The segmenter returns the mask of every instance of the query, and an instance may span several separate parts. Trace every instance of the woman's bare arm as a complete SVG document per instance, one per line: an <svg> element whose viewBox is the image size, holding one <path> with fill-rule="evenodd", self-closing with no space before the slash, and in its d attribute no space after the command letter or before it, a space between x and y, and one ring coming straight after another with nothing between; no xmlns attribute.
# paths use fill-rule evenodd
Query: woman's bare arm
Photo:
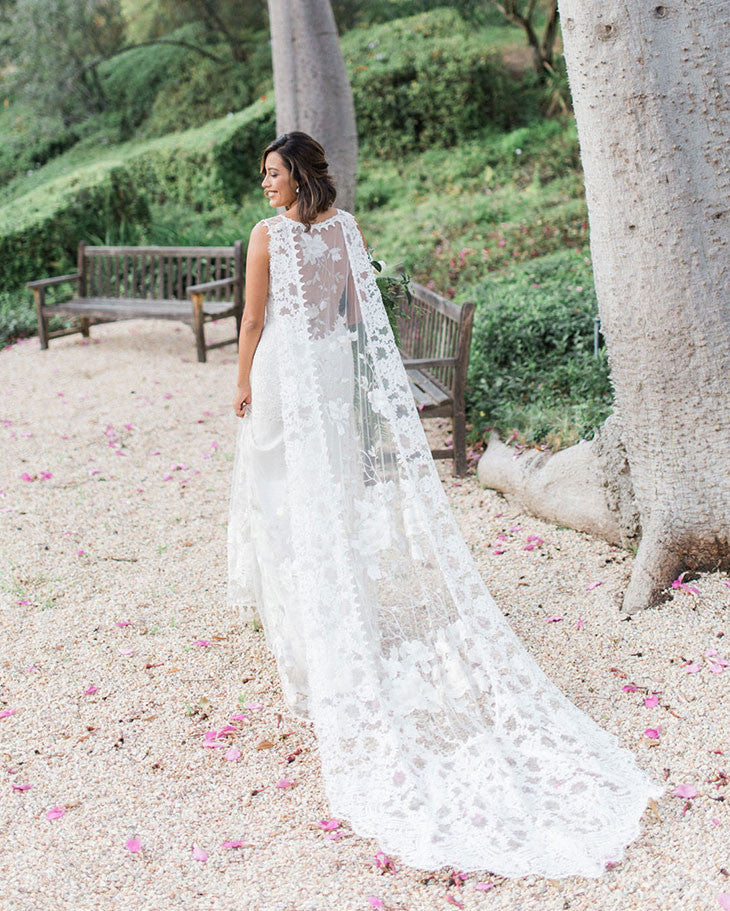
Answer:
<svg viewBox="0 0 730 911"><path fill-rule="evenodd" d="M245 406L251 403L250 372L254 354L263 330L269 278L269 263L268 230L264 224L258 223L252 231L249 240L246 265L245 303L239 338L237 390L234 402L234 409L241 418L245 413Z"/></svg>

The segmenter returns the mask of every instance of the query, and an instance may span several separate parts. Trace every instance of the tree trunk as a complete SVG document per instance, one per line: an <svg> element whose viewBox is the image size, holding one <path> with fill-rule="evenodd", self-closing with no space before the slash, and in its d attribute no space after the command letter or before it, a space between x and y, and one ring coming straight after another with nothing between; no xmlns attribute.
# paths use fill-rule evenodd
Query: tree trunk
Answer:
<svg viewBox="0 0 730 911"><path fill-rule="evenodd" d="M730 309L728 257L730 250L730 95L730 6L726 0L688 0L670 7L642 0L629 4L615 0L559 0L563 40L578 129L585 178L596 289L615 395L615 412L620 420L641 527L641 539L622 609L629 613L659 602L679 572L730 569Z"/></svg>
<svg viewBox="0 0 730 911"><path fill-rule="evenodd" d="M278 134L299 129L309 134L324 146L337 187L337 205L353 212L357 161L357 137L352 93L329 0L268 0L271 36Z"/></svg>

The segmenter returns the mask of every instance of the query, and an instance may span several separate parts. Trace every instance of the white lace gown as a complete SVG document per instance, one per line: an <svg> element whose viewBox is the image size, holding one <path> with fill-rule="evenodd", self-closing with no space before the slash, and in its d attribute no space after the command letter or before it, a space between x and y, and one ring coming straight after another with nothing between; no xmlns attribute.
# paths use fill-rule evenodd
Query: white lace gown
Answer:
<svg viewBox="0 0 730 911"><path fill-rule="evenodd" d="M279 669L284 696L292 711L315 726L330 812L407 864L432 871L444 866L509 876L602 876L606 863L622 860L626 845L637 837L647 800L665 792L637 765L634 755L557 690L524 648L485 587L458 528L437 473L355 219L345 211L309 229L281 214L268 219L270 276L265 325L251 367L252 403L238 423L229 512L227 603L246 621L258 617Z"/></svg>

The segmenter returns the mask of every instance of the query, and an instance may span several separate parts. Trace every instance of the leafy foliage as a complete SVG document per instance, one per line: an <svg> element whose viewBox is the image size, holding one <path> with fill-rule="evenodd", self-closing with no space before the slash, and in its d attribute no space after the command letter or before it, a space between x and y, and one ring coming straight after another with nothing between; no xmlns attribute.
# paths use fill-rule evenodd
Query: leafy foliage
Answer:
<svg viewBox="0 0 730 911"><path fill-rule="evenodd" d="M611 411L612 393L605 347L594 356L594 317L598 312L589 260L575 251L562 251L517 268L505 275L490 277L463 295L477 302L469 373L468 408L476 434L483 435L489 426L498 430L503 438L516 429L520 443L546 442L556 449L590 436Z"/></svg>
<svg viewBox="0 0 730 911"><path fill-rule="evenodd" d="M465 21L453 10L442 9L432 13L411 17L344 36L343 49L352 85L359 133L369 148L382 156L394 156L409 150L452 145L482 130L486 122L500 129L510 129L538 115L538 96L531 81L519 84L508 75L497 53L484 45L483 35L472 33Z"/></svg>

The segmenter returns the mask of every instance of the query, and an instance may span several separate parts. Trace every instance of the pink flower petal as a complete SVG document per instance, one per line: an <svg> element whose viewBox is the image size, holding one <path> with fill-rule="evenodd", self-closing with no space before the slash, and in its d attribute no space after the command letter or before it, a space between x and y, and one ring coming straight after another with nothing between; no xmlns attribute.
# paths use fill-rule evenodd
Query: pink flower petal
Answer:
<svg viewBox="0 0 730 911"><path fill-rule="evenodd" d="M451 893L447 893L445 897L447 902L456 906L462 909L464 908L464 904L456 899Z"/></svg>
<svg viewBox="0 0 730 911"><path fill-rule="evenodd" d="M333 830L338 828L341 824L339 820L335 819L325 820L324 819L319 821L319 827L325 830Z"/></svg>
<svg viewBox="0 0 730 911"><path fill-rule="evenodd" d="M194 860L202 862L206 862L208 858L208 854L201 848L196 845L193 845L192 852L192 856Z"/></svg>
<svg viewBox="0 0 730 911"><path fill-rule="evenodd" d="M210 644L211 643L207 640L203 639L199 640L196 640L193 644L198 646L205 647L209 646Z"/></svg>
<svg viewBox="0 0 730 911"><path fill-rule="evenodd" d="M730 893L721 893L717 895L717 899L721 907L725 911L730 911Z"/></svg>
<svg viewBox="0 0 730 911"><path fill-rule="evenodd" d="M141 840L137 837L130 837L126 843L126 847L130 852L135 853L141 851Z"/></svg>
<svg viewBox="0 0 730 911"><path fill-rule="evenodd" d="M659 698L657 694L652 693L650 696L644 699L644 703L646 707L653 707L657 706L659 702Z"/></svg>
<svg viewBox="0 0 730 911"><path fill-rule="evenodd" d="M603 584L603 580L600 580L590 583L587 587L588 590L592 590Z"/></svg>
<svg viewBox="0 0 730 911"><path fill-rule="evenodd" d="M131 621L119 621L115 624L119 627L125 627L131 625Z"/></svg>
<svg viewBox="0 0 730 911"><path fill-rule="evenodd" d="M25 791L30 789L34 786L29 783L20 785L16 784L12 784L12 789L20 791Z"/></svg>
<svg viewBox="0 0 730 911"><path fill-rule="evenodd" d="M478 883L473 887L477 890L484 891L495 887L493 883L482 882L484 883Z"/></svg>
<svg viewBox="0 0 730 911"><path fill-rule="evenodd" d="M644 736L650 739L659 739L660 735L661 727L656 728L649 728L644 731Z"/></svg>
<svg viewBox="0 0 730 911"><path fill-rule="evenodd" d="M721 664L717 663L711 663L709 667L710 672L715 673L724 673L724 668Z"/></svg>
<svg viewBox="0 0 730 911"><path fill-rule="evenodd" d="M242 847L247 843L241 840L233 840L231 841L226 841L222 843L222 848L227 849L232 849Z"/></svg>
<svg viewBox="0 0 730 911"><path fill-rule="evenodd" d="M98 687L94 686L95 685L91 685L84 691L84 695L89 695L94 693L98 691Z"/></svg>
<svg viewBox="0 0 730 911"><path fill-rule="evenodd" d="M695 673L699 672L701 668L699 664L695 663L690 663L684 667L686 673Z"/></svg>
<svg viewBox="0 0 730 911"><path fill-rule="evenodd" d="M276 787L281 788L286 788L294 785L295 781L283 778L276 783Z"/></svg>
<svg viewBox="0 0 730 911"><path fill-rule="evenodd" d="M230 716L230 721L247 721L249 717L245 714L239 713L235 713Z"/></svg>
<svg viewBox="0 0 730 911"><path fill-rule="evenodd" d="M250 710L259 710L264 708L263 704L259 703L249 703L251 704L246 704L246 708Z"/></svg>
<svg viewBox="0 0 730 911"><path fill-rule="evenodd" d="M382 899L374 896L369 896L368 901L371 907L378 909L385 909L385 905Z"/></svg>
<svg viewBox="0 0 730 911"><path fill-rule="evenodd" d="M132 648L128 648L130 649L121 649L119 650L119 654L123 656L130 656L134 654L136 649Z"/></svg>
<svg viewBox="0 0 730 911"><path fill-rule="evenodd" d="M16 713L17 709L12 708L14 709L7 709L0 712L0 718L8 717L11 716Z"/></svg>
<svg viewBox="0 0 730 911"><path fill-rule="evenodd" d="M224 758L229 761L237 761L242 755L240 750L235 747L230 747L224 755Z"/></svg>
<svg viewBox="0 0 730 911"><path fill-rule="evenodd" d="M235 733L237 730L234 726L229 724L220 729L218 733L218 739L222 739L231 733Z"/></svg>
<svg viewBox="0 0 730 911"><path fill-rule="evenodd" d="M638 688L634 683L630 683L623 686L622 689L625 692L635 692L639 690L639 686Z"/></svg>
<svg viewBox="0 0 730 911"><path fill-rule="evenodd" d="M46 818L50 820L54 820L59 818L64 815L66 811L65 808L59 807L54 807L45 813Z"/></svg>
<svg viewBox="0 0 730 911"><path fill-rule="evenodd" d="M673 792L674 795L684 798L693 798L698 796L698 792L694 786L689 784L685 784L677 787Z"/></svg>
<svg viewBox="0 0 730 911"><path fill-rule="evenodd" d="M581 629L583 625L583 623L582 618L578 617L577 624L576 623L577 629Z"/></svg>

